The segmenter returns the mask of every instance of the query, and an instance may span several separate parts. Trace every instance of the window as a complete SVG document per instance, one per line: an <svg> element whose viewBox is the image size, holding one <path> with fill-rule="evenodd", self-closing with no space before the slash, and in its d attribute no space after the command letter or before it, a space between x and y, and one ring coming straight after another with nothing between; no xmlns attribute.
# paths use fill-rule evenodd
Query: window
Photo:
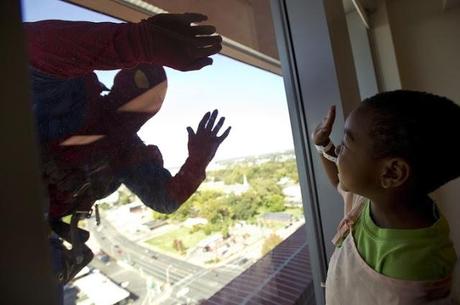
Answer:
<svg viewBox="0 0 460 305"><path fill-rule="evenodd" d="M152 211L132 192L124 185L115 188L112 194L96 201L102 222L97 226L95 214L81 223L83 229L90 231L89 245L95 255L90 264L64 288L65 295L79 304L95 304L110 297L112 304L196 304L204 302L214 303L223 296L236 302L249 303L257 299L261 302L292 302L297 300L310 284L309 267L304 230L304 216L289 118L282 77L220 55L215 55L213 65L196 72L185 73L167 69L168 91L160 111L141 128L138 134L144 143L159 146L165 166L174 176L187 157L187 125L196 128L204 112L218 108L232 130L207 168L206 179L195 193L175 212L168 215ZM24 20L58 19L118 22L118 20L58 1L42 1L38 7L35 2L23 0ZM107 88L111 88L116 71L97 71L98 78ZM290 273L279 273L290 261L294 264ZM276 290L270 280L279 275ZM259 283L248 292L249 282ZM121 149L115 145L114 150Z"/></svg>

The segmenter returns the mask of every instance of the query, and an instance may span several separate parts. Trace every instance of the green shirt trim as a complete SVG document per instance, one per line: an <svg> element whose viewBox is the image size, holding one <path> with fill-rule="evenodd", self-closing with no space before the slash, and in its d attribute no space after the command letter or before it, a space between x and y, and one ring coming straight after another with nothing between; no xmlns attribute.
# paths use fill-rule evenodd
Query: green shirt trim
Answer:
<svg viewBox="0 0 460 305"><path fill-rule="evenodd" d="M452 273L457 259L454 247L449 237L449 226L446 219L441 215L438 220L431 226L426 228L405 230L401 229L387 229L378 227L373 221L370 214L370 205L369 200L366 200L365 205L361 214L353 228L353 236L359 252L362 257L367 263L371 267L376 271L387 276L399 279L408 280L435 280L443 278Z"/></svg>

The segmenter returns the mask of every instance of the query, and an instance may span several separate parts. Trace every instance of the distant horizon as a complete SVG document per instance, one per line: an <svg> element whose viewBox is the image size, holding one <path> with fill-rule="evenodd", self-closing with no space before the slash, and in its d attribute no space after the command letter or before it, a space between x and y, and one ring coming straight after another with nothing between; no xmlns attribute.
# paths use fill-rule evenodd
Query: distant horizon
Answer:
<svg viewBox="0 0 460 305"><path fill-rule="evenodd" d="M245 159L253 158L254 157L258 157L260 158L268 155L283 154L288 154L286 153L293 154L295 158L296 157L294 148L290 149L278 151L269 152L249 155L239 156L223 159L213 159L210 163L211 166L216 165L220 163L230 162L234 160ZM167 170L173 170L173 172L179 169L184 164L180 164L178 165L172 166Z"/></svg>
<svg viewBox="0 0 460 305"><path fill-rule="evenodd" d="M292 149L281 150L277 151L269 152L255 154L238 156L230 158L224 159L215 160L215 162L222 162L231 160L236 159L248 158L255 157L260 157L268 155L279 154L284 154L291 153L295 154L295 152L294 148Z"/></svg>

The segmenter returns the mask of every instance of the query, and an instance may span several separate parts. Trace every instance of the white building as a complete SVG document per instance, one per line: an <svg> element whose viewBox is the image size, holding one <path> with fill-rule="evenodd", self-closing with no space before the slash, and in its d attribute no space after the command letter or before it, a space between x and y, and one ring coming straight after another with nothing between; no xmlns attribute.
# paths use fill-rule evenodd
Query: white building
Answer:
<svg viewBox="0 0 460 305"><path fill-rule="evenodd" d="M93 272L89 274L74 281L74 286L78 287L80 291L79 295L83 294L83 299L78 301L78 305L113 305L117 304L121 302L129 297L130 293L117 285L108 278L102 274L98 272Z"/></svg>

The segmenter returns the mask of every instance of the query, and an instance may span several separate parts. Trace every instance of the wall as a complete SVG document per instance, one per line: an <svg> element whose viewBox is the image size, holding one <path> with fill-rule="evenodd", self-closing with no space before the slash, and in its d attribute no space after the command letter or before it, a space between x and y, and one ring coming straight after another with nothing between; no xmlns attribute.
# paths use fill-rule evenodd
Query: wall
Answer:
<svg viewBox="0 0 460 305"><path fill-rule="evenodd" d="M35 137L33 119L30 102L30 96L23 28L21 21L19 1L0 1L0 39L8 43L3 43L0 49L0 67L2 71L8 71L8 77L2 77L0 85L0 128L2 132L0 139L1 152L0 157L0 214L2 218L0 225L2 240L0 248L0 304L19 305L23 304L52 305L57 304L56 291L57 284L54 276L51 271L51 263L47 228L44 217L44 194L41 182L37 145Z"/></svg>
<svg viewBox="0 0 460 305"><path fill-rule="evenodd" d="M378 10L372 14L374 29L373 27L374 54L379 64L378 79L382 90L396 89L400 81L400 88L427 91L448 97L460 104L460 87L458 83L460 76L460 41L459 37L460 23L460 6L456 5L447 10L443 8L444 0L393 0L384 2L380 1ZM449 221L451 228L451 236L454 242L458 255L460 255L460 226L457 225L460 214L460 179L455 179L434 193L434 197ZM460 266L458 262L455 274L454 293L456 297L460 301Z"/></svg>
<svg viewBox="0 0 460 305"><path fill-rule="evenodd" d="M359 15L355 10L346 15L348 30L352 49L353 57L359 88L361 100L374 95L378 92L376 76L370 45L368 34L367 30Z"/></svg>
<svg viewBox="0 0 460 305"><path fill-rule="evenodd" d="M389 15L402 84L405 89L424 90L446 96L460 103L460 93L458 82L460 75L460 41L459 37L460 23L460 6L455 7L448 10L443 10L443 0L405 0L401 1L388 1Z"/></svg>
<svg viewBox="0 0 460 305"><path fill-rule="evenodd" d="M401 83L399 75L398 67L391 30L388 22L387 7L385 0L379 0L377 4L377 8L370 16L370 23L371 27L370 32L370 42L373 53L379 90L384 91L399 89L401 88Z"/></svg>

